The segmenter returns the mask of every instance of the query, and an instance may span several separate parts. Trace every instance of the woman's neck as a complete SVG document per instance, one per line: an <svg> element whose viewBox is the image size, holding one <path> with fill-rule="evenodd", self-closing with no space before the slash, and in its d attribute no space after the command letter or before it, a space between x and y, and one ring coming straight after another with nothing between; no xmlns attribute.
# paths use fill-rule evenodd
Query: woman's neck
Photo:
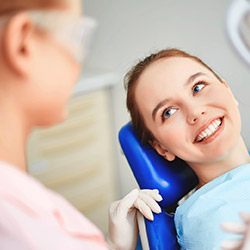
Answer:
<svg viewBox="0 0 250 250"><path fill-rule="evenodd" d="M203 163L195 163L189 164L190 166L195 172L198 177L199 181L199 183L198 187L200 187L204 185L215 178L243 164L249 163L250 161L250 157L246 146L244 141L242 137L240 137L240 138L237 145L228 152L226 156L219 160L215 162Z"/></svg>
<svg viewBox="0 0 250 250"><path fill-rule="evenodd" d="M1 119L0 126L0 161L4 161L11 164L15 166L23 171L26 171L26 146L27 138L29 133L27 128L24 122L24 118L20 112L18 112L18 109L14 107L14 105L5 103L4 105L0 106L0 115Z"/></svg>

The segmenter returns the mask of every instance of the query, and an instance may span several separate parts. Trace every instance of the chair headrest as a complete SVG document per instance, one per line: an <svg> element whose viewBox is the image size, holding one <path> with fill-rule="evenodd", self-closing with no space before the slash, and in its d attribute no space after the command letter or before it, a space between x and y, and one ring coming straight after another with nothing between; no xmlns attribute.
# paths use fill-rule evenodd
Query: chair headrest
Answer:
<svg viewBox="0 0 250 250"><path fill-rule="evenodd" d="M161 207L166 208L172 206L186 194L196 186L198 182L196 176L189 166L184 161L177 159L172 162L169 162L161 156L149 145L142 145L135 133L131 123L129 123L122 127L119 133L119 140L124 153L136 179L138 184L141 189L159 189L161 196L162 194L163 199L160 203Z"/></svg>

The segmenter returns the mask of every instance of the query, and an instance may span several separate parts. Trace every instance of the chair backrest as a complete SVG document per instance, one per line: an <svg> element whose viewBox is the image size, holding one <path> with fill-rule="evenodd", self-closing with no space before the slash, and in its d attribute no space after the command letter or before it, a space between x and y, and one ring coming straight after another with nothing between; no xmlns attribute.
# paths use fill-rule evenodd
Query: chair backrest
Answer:
<svg viewBox="0 0 250 250"><path fill-rule="evenodd" d="M168 162L164 158L157 154L153 148L149 145L143 145L138 139L130 122L122 127L119 133L119 140L124 153L140 188L143 189L158 189L163 198L163 200L159 203L163 211L169 211L169 208L173 207L180 199L197 185L197 178L192 170L184 161L177 159L172 162ZM154 216L154 221L152 222L145 220L149 246L153 250L171 250L178 249L178 247L173 219L173 215L166 212Z"/></svg>

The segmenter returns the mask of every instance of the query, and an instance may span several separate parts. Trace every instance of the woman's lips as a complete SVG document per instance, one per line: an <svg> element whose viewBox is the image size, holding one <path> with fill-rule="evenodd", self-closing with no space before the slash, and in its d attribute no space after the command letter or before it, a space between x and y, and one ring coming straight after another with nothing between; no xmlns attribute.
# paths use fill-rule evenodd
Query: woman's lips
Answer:
<svg viewBox="0 0 250 250"><path fill-rule="evenodd" d="M194 141L194 143L206 144L212 142L222 131L224 127L224 117L220 117L221 121L221 123L218 127L216 131L211 135L207 137L200 141Z"/></svg>

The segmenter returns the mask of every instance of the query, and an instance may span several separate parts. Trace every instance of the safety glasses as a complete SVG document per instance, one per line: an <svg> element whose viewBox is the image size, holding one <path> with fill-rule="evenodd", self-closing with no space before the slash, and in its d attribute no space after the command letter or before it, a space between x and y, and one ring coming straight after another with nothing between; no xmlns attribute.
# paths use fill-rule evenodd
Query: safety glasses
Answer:
<svg viewBox="0 0 250 250"><path fill-rule="evenodd" d="M27 12L31 19L34 24L40 28L45 30L49 32L70 51L76 60L80 63L82 63L87 54L89 50L90 41L96 26L96 21L92 18L88 17L84 17L72 15L68 13L60 11L29 11Z"/></svg>
<svg viewBox="0 0 250 250"><path fill-rule="evenodd" d="M90 42L97 23L93 18L88 17L76 16L67 12L62 11L38 10L31 10L24 12L27 13L34 25L40 30L49 32L57 40L70 52L77 62L82 63L87 54L89 50ZM0 24L2 25L18 12L12 12L14 13L9 13L0 17Z"/></svg>

